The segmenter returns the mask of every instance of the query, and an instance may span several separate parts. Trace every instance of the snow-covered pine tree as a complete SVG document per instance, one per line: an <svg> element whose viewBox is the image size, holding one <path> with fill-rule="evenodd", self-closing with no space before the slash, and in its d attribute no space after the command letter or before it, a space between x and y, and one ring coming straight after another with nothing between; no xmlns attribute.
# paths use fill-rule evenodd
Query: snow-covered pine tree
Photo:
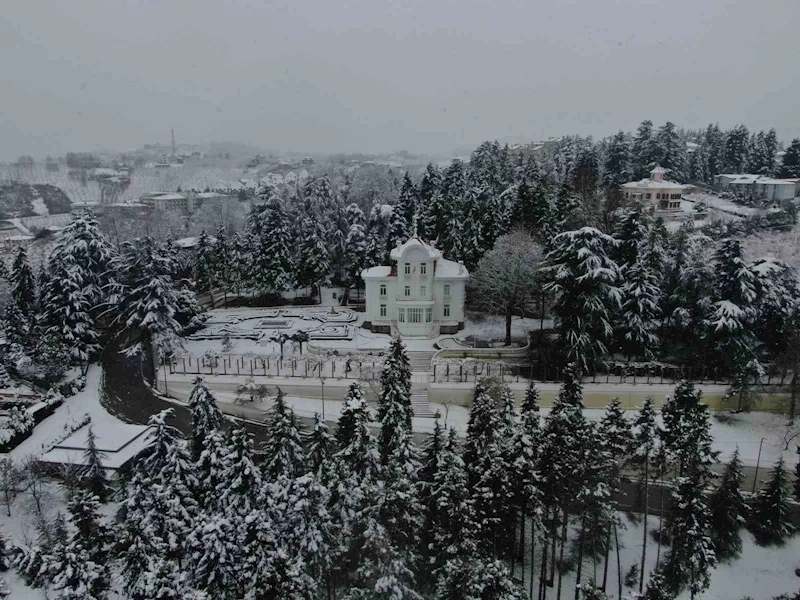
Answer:
<svg viewBox="0 0 800 600"><path fill-rule="evenodd" d="M305 471L305 454L301 439L301 434L297 424L293 410L286 405L285 396L282 390L278 388L268 427L268 436L263 448L264 458L262 469L265 480L276 481L282 478L291 479L298 477Z"/></svg>
<svg viewBox="0 0 800 600"><path fill-rule="evenodd" d="M649 172L660 160L659 150L653 130L653 124L651 120L646 120L641 123L633 140L632 153L632 166L635 180L647 177Z"/></svg>
<svg viewBox="0 0 800 600"><path fill-rule="evenodd" d="M454 428L450 428L440 453L436 470L431 487L429 520L432 524L432 541L429 549L432 555L432 569L435 573L449 560L457 557L463 553L473 553L475 549L475 537L478 533L468 486L468 481L465 466L458 447L457 433Z"/></svg>
<svg viewBox="0 0 800 600"><path fill-rule="evenodd" d="M659 151L659 158L660 166L667 170L670 179L680 183L684 183L688 181L688 159L686 142L676 129L672 122L667 121L658 131L656 135L656 141Z"/></svg>
<svg viewBox="0 0 800 600"><path fill-rule="evenodd" d="M573 364L568 364L564 371L564 381L550 413L546 419L540 438L538 471L541 477L542 502L546 510L544 518L549 544L558 539L565 540L570 516L577 507L576 500L584 484L586 472L585 449L590 447L590 428L583 414L582 389L579 369ZM560 549L560 558L558 564L562 564L566 544L562 543ZM563 574L559 568L559 583ZM557 532L560 523L562 533Z"/></svg>
<svg viewBox="0 0 800 600"><path fill-rule="evenodd" d="M227 306L227 294L233 282L232 274L233 266L232 258L233 248L233 241L229 238L225 224L220 224L216 232L212 248L213 254L214 276L214 280L218 286L222 287L226 304Z"/></svg>
<svg viewBox="0 0 800 600"><path fill-rule="evenodd" d="M277 196L264 190L259 197L265 201L259 206L255 206L250 221L250 232L253 245L251 257L252 265L252 285L263 294L281 294L284 290L291 289L295 282L295 272L292 257L292 244L290 223Z"/></svg>
<svg viewBox="0 0 800 600"><path fill-rule="evenodd" d="M794 497L797 502L800 502L800 446L798 446L797 451L798 459L795 470L794 493Z"/></svg>
<svg viewBox="0 0 800 600"><path fill-rule="evenodd" d="M710 432L710 422L707 405L701 403L701 393L692 382L681 381L676 387L673 397L667 399L662 406L663 427L661 434L668 459L677 466L679 476L689 476L696 472L706 479L710 474L710 467L717 459L718 452L712 450L712 438Z"/></svg>
<svg viewBox="0 0 800 600"><path fill-rule="evenodd" d="M687 476L679 477L676 488L672 494L672 510L670 516L669 532L671 543L664 570L665 580L674 597L687 586L692 598L708 589L710 582L711 570L717 565L713 544L707 533L711 518L704 496L704 477L700 471L689 471Z"/></svg>
<svg viewBox="0 0 800 600"><path fill-rule="evenodd" d="M740 529L746 525L748 509L740 489L744 479L741 462L737 448L731 458L725 470L720 483L708 501L710 513L710 534L717 558L721 561L726 561L738 558L742 550L742 541L740 535Z"/></svg>
<svg viewBox="0 0 800 600"><path fill-rule="evenodd" d="M96 437L93 427L90 423L87 429L87 445L83 455L83 463L80 472L80 477L82 485L94 496L98 498L100 502L105 502L111 492L103 463L103 461L107 458L107 454L97 448Z"/></svg>
<svg viewBox="0 0 800 600"><path fill-rule="evenodd" d="M787 538L795 532L788 515L790 495L788 489L789 477L782 455L772 470L768 481L758 493L753 503L748 526L759 545L769 546L771 545L782 546Z"/></svg>
<svg viewBox="0 0 800 600"><path fill-rule="evenodd" d="M629 136L622 131L620 131L611 137L606 152L602 182L607 193L612 193L618 190L621 185L629 181L632 177L631 164L631 146Z"/></svg>
<svg viewBox="0 0 800 600"><path fill-rule="evenodd" d="M211 429L203 439L203 447L196 463L198 482L198 497L201 508L209 508L215 505L225 473L229 467L230 458L225 436L220 429Z"/></svg>
<svg viewBox="0 0 800 600"><path fill-rule="evenodd" d="M547 279L546 290L559 295L554 307L562 354L568 362L575 362L584 370L592 368L608 354L606 343L613 333L611 324L612 316L619 306L621 294L618 285L620 277L618 265L607 254L616 244L615 239L589 226L575 231L570 231L557 235L553 241L553 249L547 254L542 272Z"/></svg>
<svg viewBox="0 0 800 600"><path fill-rule="evenodd" d="M190 564L185 566L190 570L194 586L207 593L210 597L222 600L237 600L242 598L242 590L238 587L242 577L240 571L243 567L241 559L241 549L236 540L236 528L239 524L233 522L225 515L206 512L199 516L187 538L188 553Z"/></svg>
<svg viewBox="0 0 800 600"><path fill-rule="evenodd" d="M231 279L231 285L237 296L241 296L246 286L248 286L251 280L251 263L249 257L250 249L252 245L246 232L237 232L233 238L231 248L231 267L229 275Z"/></svg>
<svg viewBox="0 0 800 600"><path fill-rule="evenodd" d="M641 408L636 415L632 424L632 437L630 451L632 464L640 470L638 489L639 496L643 501L643 509L642 513L644 518L642 552L641 561L639 567L639 594L643 593L643 589L646 558L648 529L647 528L650 476L650 467L655 455L659 440L660 429L656 421L656 414L654 409L652 397L647 396Z"/></svg>
<svg viewBox="0 0 800 600"><path fill-rule="evenodd" d="M216 400L204 383L202 377L197 377L187 403L191 416L192 435L191 442L192 458L194 462L198 461L205 446L206 437L215 430L219 430L223 423L223 417L217 405Z"/></svg>
<svg viewBox="0 0 800 600"><path fill-rule="evenodd" d="M307 473L297 478L281 490L283 496L281 505L286 507L279 524L281 528L281 539L285 540L286 546L290 555L300 557L305 567L308 577L318 585L327 580L331 562L328 550L332 543L331 536L331 518L327 508L330 495L327 489L313 473Z"/></svg>
<svg viewBox="0 0 800 600"><path fill-rule="evenodd" d="M12 383L5 366L0 362L0 389L11 387Z"/></svg>
<svg viewBox="0 0 800 600"><path fill-rule="evenodd" d="M344 274L348 285L359 289L361 280L361 273L366 265L366 239L363 226L355 223L351 225L345 241L345 247L343 259Z"/></svg>
<svg viewBox="0 0 800 600"><path fill-rule="evenodd" d="M325 284L328 279L330 268L328 253L318 226L310 217L304 217L301 224L298 254L296 263L297 273L297 282L299 286L317 288Z"/></svg>
<svg viewBox="0 0 800 600"><path fill-rule="evenodd" d="M777 169L777 177L792 178L800 177L800 138L794 138L791 143L786 149L781 166Z"/></svg>
<svg viewBox="0 0 800 600"><path fill-rule="evenodd" d="M628 267L624 272L624 282L621 289L620 339L623 352L629 359L652 360L659 343L657 332L661 324L661 305L662 295L658 274L653 271L644 256Z"/></svg>
<svg viewBox="0 0 800 600"><path fill-rule="evenodd" d="M440 458L445 441L445 433L441 423L441 414L437 411L434 416L434 426L433 433L423 442L421 466L419 473L418 490L419 499L424 511L424 519L422 528L420 532L420 546L419 551L423 565L428 564L433 557L431 546L433 542L433 527L436 520L436 508L432 493L433 485L437 472Z"/></svg>
<svg viewBox="0 0 800 600"><path fill-rule="evenodd" d="M652 219L641 202L637 201L623 211L615 225L614 236L618 243L612 250L612 256L623 273L639 260L640 254L643 250L652 224Z"/></svg>
<svg viewBox="0 0 800 600"><path fill-rule="evenodd" d="M319 479L324 481L329 463L329 459L335 448L335 441L329 430L328 426L321 418L319 413L315 413L314 420L314 425L308 439L307 464L309 472L313 474Z"/></svg>
<svg viewBox="0 0 800 600"><path fill-rule="evenodd" d="M410 436L410 432L401 430L397 445L393 447L382 471L383 486L379 492L379 505L376 516L393 548L397 551L408 569L414 569L417 563L421 528L423 524L424 507L420 500L418 478L420 467L417 449Z"/></svg>
<svg viewBox="0 0 800 600"><path fill-rule="evenodd" d="M747 151L749 132L746 126L741 124L726 132L724 140L724 156L723 156L725 172L732 173L743 173L748 160Z"/></svg>
<svg viewBox="0 0 800 600"><path fill-rule="evenodd" d="M344 401L336 432L337 450L333 456L339 468L344 467L345 471L354 474L358 479L368 478L375 481L380 470L380 456L375 438L369 427L371 419L363 391L358 383L354 382L350 386Z"/></svg>
<svg viewBox="0 0 800 600"><path fill-rule="evenodd" d="M37 295L36 279L30 266L25 246L19 246L14 256L9 275L11 301L25 320L22 324L26 332L30 333L37 307L36 299Z"/></svg>
<svg viewBox="0 0 800 600"><path fill-rule="evenodd" d="M387 253L387 249L390 245L388 240L389 230L389 225L393 209L391 205L376 204L372 205L369 214L366 233L365 250L366 259L365 264L368 267L385 264L388 258Z"/></svg>
<svg viewBox="0 0 800 600"><path fill-rule="evenodd" d="M107 559L110 536L108 529L102 521L98 499L87 492L82 492L75 495L68 505L69 517L73 530L63 548L45 557L43 566L51 574L53 586L59 593L57 597L63 600L92 600L105 598L110 585L110 571Z"/></svg>
<svg viewBox="0 0 800 600"><path fill-rule="evenodd" d="M118 293L119 304L113 326L118 333L133 331L139 333L140 341L127 349L126 353L151 352L168 353L181 346L180 338L181 326L175 317L180 305L179 295L173 281L174 263L170 254L164 246L153 238L145 237L124 244L121 256L117 262L117 271L121 287Z"/></svg>
<svg viewBox="0 0 800 600"><path fill-rule="evenodd" d="M381 423L381 429L379 434L378 443L382 463L386 464L388 457L398 448L400 436L404 433L410 433L413 415L410 399L411 385L411 377L410 362L401 338L397 337L391 341L389 349L381 371L381 390L378 403L378 418Z"/></svg>
<svg viewBox="0 0 800 600"><path fill-rule="evenodd" d="M231 516L236 515L242 520L259 506L258 500L262 487L262 476L253 459L253 443L244 425L234 427L231 433L228 449L228 459L222 472L216 493L216 506L224 514Z"/></svg>
<svg viewBox="0 0 800 600"><path fill-rule="evenodd" d="M194 266L193 271L196 288L199 292L211 293L213 289L217 284L216 277L218 270L216 263L216 255L211 237L203 230L199 236L194 258ZM213 293L212 296L211 294L213 308Z"/></svg>

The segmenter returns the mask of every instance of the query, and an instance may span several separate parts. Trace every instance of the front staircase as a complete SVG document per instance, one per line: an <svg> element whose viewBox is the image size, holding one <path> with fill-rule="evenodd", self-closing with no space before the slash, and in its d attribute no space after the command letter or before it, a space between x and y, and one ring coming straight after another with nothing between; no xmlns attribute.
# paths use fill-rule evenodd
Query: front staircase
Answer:
<svg viewBox="0 0 800 600"><path fill-rule="evenodd" d="M436 352L433 351L409 351L408 354L412 378L412 386L410 400L414 416L420 418L433 418L435 415L431 408L428 394L429 374L431 361Z"/></svg>

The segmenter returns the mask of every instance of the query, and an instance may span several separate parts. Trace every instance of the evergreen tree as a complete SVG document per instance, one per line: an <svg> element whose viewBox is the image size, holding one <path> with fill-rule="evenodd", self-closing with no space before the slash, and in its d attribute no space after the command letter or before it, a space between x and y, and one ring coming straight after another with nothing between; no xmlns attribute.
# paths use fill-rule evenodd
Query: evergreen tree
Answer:
<svg viewBox="0 0 800 600"><path fill-rule="evenodd" d="M446 214L441 214L444 210L443 197L441 193L442 183L442 174L439 168L429 163L420 181L417 192L418 233L422 239L436 240L441 230L439 219L446 218Z"/></svg>
<svg viewBox="0 0 800 600"><path fill-rule="evenodd" d="M668 459L677 466L679 476L687 476L699 473L704 479L710 475L710 465L716 461L718 453L712 450L712 438L710 432L710 423L707 406L701 403L701 392L695 388L693 383L682 381L676 387L673 397L666 400L662 407L663 428L661 434Z"/></svg>
<svg viewBox="0 0 800 600"><path fill-rule="evenodd" d="M240 520L246 518L252 511L258 507L258 500L262 485L262 477L253 460L253 443L244 426L237 426L232 430L228 448L228 458L216 493L217 505L222 513L229 515L236 515Z"/></svg>
<svg viewBox="0 0 800 600"><path fill-rule="evenodd" d="M407 171L404 176L395 210L397 217L401 217L408 228L407 237L413 233L410 228L417 212L417 189L410 177L410 175Z"/></svg>
<svg viewBox="0 0 800 600"><path fill-rule="evenodd" d="M433 556L433 571L439 570L449 560L474 551L475 537L478 533L468 486L468 481L465 466L459 452L456 430L451 428L441 450L431 489L429 518L432 523L432 537L431 548Z"/></svg>
<svg viewBox="0 0 800 600"><path fill-rule="evenodd" d="M664 570L665 580L674 597L685 587L689 589L691 596L695 597L709 588L711 571L716 564L713 544L706 532L710 524L711 516L703 494L704 484L702 474L696 471L687 476L678 478L678 486L672 494L673 499L669 530L671 545Z"/></svg>
<svg viewBox="0 0 800 600"><path fill-rule="evenodd" d="M800 445L797 450L798 458L799 459L796 466L795 471L794 494L795 500L800 503Z"/></svg>
<svg viewBox="0 0 800 600"><path fill-rule="evenodd" d="M668 172L670 179L674 180L680 183L688 181L688 173L689 167L685 141L677 131L674 124L668 121L658 131L656 138L656 143L659 149L659 164Z"/></svg>
<svg viewBox="0 0 800 600"><path fill-rule="evenodd" d="M192 433L191 445L193 462L197 462L205 446L205 440L212 432L220 429L223 422L223 416L216 404L216 400L204 383L202 377L197 377L194 382L194 386L187 402L191 415Z"/></svg>
<svg viewBox="0 0 800 600"><path fill-rule="evenodd" d="M334 459L342 473L352 474L359 479L368 479L375 481L380 470L380 457L375 439L369 428L370 417L363 391L358 383L354 382L350 386L348 393L344 400L336 432L337 451L334 455Z"/></svg>
<svg viewBox="0 0 800 600"><path fill-rule="evenodd" d="M144 351L151 351L155 354L159 348L165 355L181 345L179 337L182 328L175 318L182 301L172 279L175 267L173 259L164 246L150 236L124 244L117 266L117 271L121 285L117 294L119 304L113 325L118 334L128 331L138 332L141 341L128 348L127 353L132 354Z"/></svg>
<svg viewBox="0 0 800 600"><path fill-rule="evenodd" d="M214 281L223 288L226 304L227 306L227 294L229 289L233 282L232 273L234 265L232 260L233 254L233 240L229 239L225 225L220 224L216 232L216 237L214 241L212 249L214 272Z"/></svg>
<svg viewBox="0 0 800 600"><path fill-rule="evenodd" d="M295 282L295 274L291 248L293 247L289 222L278 198L263 191L259 197L265 201L259 205L254 205L250 216L249 229L253 245L251 252L252 285L263 294L279 294L288 289L292 288Z"/></svg>
<svg viewBox="0 0 800 600"><path fill-rule="evenodd" d="M603 185L607 191L613 191L618 189L620 185L630 181L632 175L631 168L631 150L629 138L624 132L620 131L610 138L606 154L604 165Z"/></svg>
<svg viewBox="0 0 800 600"><path fill-rule="evenodd" d="M326 283L330 269L327 252L318 227L309 217L304 217L300 229L299 244L297 260L297 283L301 286L320 287Z"/></svg>
<svg viewBox="0 0 800 600"><path fill-rule="evenodd" d="M186 540L190 551L192 577L197 588L204 591L212 598L235 600L242 597L237 585L241 578L240 571L242 567L240 560L240 549L235 540L235 525L225 516L212 513L203 513Z"/></svg>
<svg viewBox="0 0 800 600"><path fill-rule="evenodd" d="M70 522L73 526L73 530L61 551L57 551L45 559L46 568L52 575L53 587L60 592L58 598L74 600L98 599L106 597L106 592L110 586L110 574L107 562L107 546L110 540L109 532L100 517L99 504L96 498L85 492L76 495L70 502L69 507Z"/></svg>
<svg viewBox="0 0 800 600"><path fill-rule="evenodd" d="M203 444L201 452L196 463L198 483L198 498L202 508L207 509L216 505L217 499L222 489L222 484L229 467L230 457L224 434L218 429L211 429L203 439Z"/></svg>
<svg viewBox="0 0 800 600"><path fill-rule="evenodd" d="M725 168L728 173L742 173L748 161L747 152L749 133L745 125L738 125L726 133L724 144L724 162Z"/></svg>
<svg viewBox="0 0 800 600"><path fill-rule="evenodd" d="M647 396L640 410L637 414L632 424L632 435L630 452L633 465L641 469L639 482L640 496L644 501L643 514L644 518L642 552L639 568L640 575L639 582L639 593L642 593L644 583L648 530L647 526L650 476L650 466L657 452L659 441L660 429L656 422L656 415L651 397Z"/></svg>
<svg viewBox="0 0 800 600"><path fill-rule="evenodd" d="M307 464L309 468L309 472L313 474L318 478L323 479L328 463L330 457L334 449L335 441L331 435L328 427L317 412L315 413L314 420L314 426L309 437L309 443L307 455Z"/></svg>
<svg viewBox="0 0 800 600"><path fill-rule="evenodd" d="M276 481L282 478L292 479L301 475L305 470L305 455L299 431L293 410L286 406L284 393L279 387L268 427L268 436L264 446L264 461L262 466L263 474L267 480Z"/></svg>
<svg viewBox="0 0 800 600"><path fill-rule="evenodd" d="M11 300L24 319L23 325L25 333L30 333L33 324L33 320L36 310L36 281L28 261L27 252L25 246L19 246L15 254L9 274L9 281L11 288Z"/></svg>
<svg viewBox="0 0 800 600"><path fill-rule="evenodd" d="M783 457L780 457L772 471L769 479L766 484L758 493L753 504L749 526L758 544L766 546L773 545L781 546L785 543L785 539L789 537L795 532L788 516L788 505L790 496L787 489L789 477L784 465Z"/></svg>
<svg viewBox="0 0 800 600"><path fill-rule="evenodd" d="M618 243L611 254L623 272L637 262L644 247L652 221L643 204L637 201L623 211L615 227L614 236Z"/></svg>
<svg viewBox="0 0 800 600"><path fill-rule="evenodd" d="M437 521L437 507L433 497L433 485L438 472L440 458L446 441L445 434L440 422L441 414L437 411L434 418L434 427L433 434L425 440L422 450L423 455L419 474L418 491L419 499L424 511L424 519L420 534L420 552L424 565L435 559L432 549L434 538L433 526Z"/></svg>
<svg viewBox="0 0 800 600"><path fill-rule="evenodd" d="M795 138L787 148L785 152L781 166L777 169L777 176L783 178L795 178L800 177L800 138Z"/></svg>
<svg viewBox="0 0 800 600"><path fill-rule="evenodd" d="M708 502L710 513L710 535L717 557L721 561L732 560L738 558L742 550L742 541L740 535L740 529L746 524L747 506L741 492L741 487L744 477L737 447L726 468L719 486L710 497Z"/></svg>
<svg viewBox="0 0 800 600"><path fill-rule="evenodd" d="M107 499L110 493L109 485L103 464L103 460L107 458L106 454L97 448L96 439L92 425L90 424L87 429L87 445L83 455L83 464L80 476L82 483L89 492L103 503Z"/></svg>
<svg viewBox="0 0 800 600"><path fill-rule="evenodd" d="M593 228L585 227L579 230L562 233L555 237L552 250L547 254L542 272L549 279L544 289L559 295L554 307L562 352L567 361L578 363L582 369L588 369L604 358L608 352L606 342L613 332L611 324L612 315L620 303L619 267L607 254L617 243L613 238Z"/></svg>
<svg viewBox="0 0 800 600"><path fill-rule="evenodd" d="M348 285L360 288L361 274L366 265L366 240L363 225L353 223L350 227L345 243L345 249L343 258L345 279Z"/></svg>
<svg viewBox="0 0 800 600"><path fill-rule="evenodd" d="M632 165L635 179L639 179L647 177L649 172L661 159L653 131L653 124L651 120L646 120L641 123L633 140L632 153Z"/></svg>
<svg viewBox="0 0 800 600"><path fill-rule="evenodd" d="M630 358L645 360L652 360L655 356L655 350L659 342L657 331L660 326L661 305L661 291L657 276L643 258L632 265L625 272L625 281L621 289L622 294L621 305L621 331L623 352Z"/></svg>
<svg viewBox="0 0 800 600"><path fill-rule="evenodd" d="M210 293L216 284L216 275L217 271L216 260L216 254L210 237L204 229L199 237L194 260L194 277L198 291ZM213 293L212 296L212 307L213 305Z"/></svg>
<svg viewBox="0 0 800 600"><path fill-rule="evenodd" d="M411 373L409 360L402 340L398 337L392 340L381 374L381 391L379 397L379 404L378 417L381 423L381 429L378 441L382 464L386 464L389 457L398 449L400 437L405 434L410 434L413 415L410 399L411 385Z"/></svg>
<svg viewBox="0 0 800 600"><path fill-rule="evenodd" d="M389 234L389 224L392 212L392 206L376 204L371 207L368 220L365 247L365 265L368 267L385 264L388 264L387 248L391 249L388 238Z"/></svg>

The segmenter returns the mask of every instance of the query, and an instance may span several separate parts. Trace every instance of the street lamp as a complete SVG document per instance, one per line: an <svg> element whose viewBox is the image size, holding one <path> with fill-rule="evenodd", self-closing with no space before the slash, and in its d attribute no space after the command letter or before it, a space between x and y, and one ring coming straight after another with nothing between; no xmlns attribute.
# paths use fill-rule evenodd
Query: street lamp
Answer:
<svg viewBox="0 0 800 600"><path fill-rule="evenodd" d="M761 452L762 448L763 442L766 439L762 437L760 441L756 469L755 467L754 479L752 489L752 493L755 493L757 482L757 478L760 461Z"/></svg>
<svg viewBox="0 0 800 600"><path fill-rule="evenodd" d="M324 379L321 375L320 377L322 393L322 419L324 422L325 418L325 414L324 395Z"/></svg>

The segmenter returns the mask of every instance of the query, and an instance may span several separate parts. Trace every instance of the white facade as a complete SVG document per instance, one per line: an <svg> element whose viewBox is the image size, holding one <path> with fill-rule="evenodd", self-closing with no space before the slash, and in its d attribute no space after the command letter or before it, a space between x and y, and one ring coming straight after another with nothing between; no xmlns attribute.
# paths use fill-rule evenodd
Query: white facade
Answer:
<svg viewBox="0 0 800 600"><path fill-rule="evenodd" d="M622 185L622 190L625 200L639 201L646 205L654 207L656 210L665 212L680 211L683 190L685 186L677 183L664 180L665 170L657 165L650 173L650 178L628 183Z"/></svg>
<svg viewBox="0 0 800 600"><path fill-rule="evenodd" d="M366 289L366 314L365 323L374 331L386 333L397 332L406 337L426 337L442 333L455 333L464 326L465 285L469 275L463 264L443 259L440 251L415 236L391 251L392 265L372 267L363 271L362 276Z"/></svg>
<svg viewBox="0 0 800 600"><path fill-rule="evenodd" d="M785 201L792 200L800 191L800 186L797 179L775 179L753 174L720 174L715 177L715 185L718 189L733 192L744 197L759 198L768 201Z"/></svg>

